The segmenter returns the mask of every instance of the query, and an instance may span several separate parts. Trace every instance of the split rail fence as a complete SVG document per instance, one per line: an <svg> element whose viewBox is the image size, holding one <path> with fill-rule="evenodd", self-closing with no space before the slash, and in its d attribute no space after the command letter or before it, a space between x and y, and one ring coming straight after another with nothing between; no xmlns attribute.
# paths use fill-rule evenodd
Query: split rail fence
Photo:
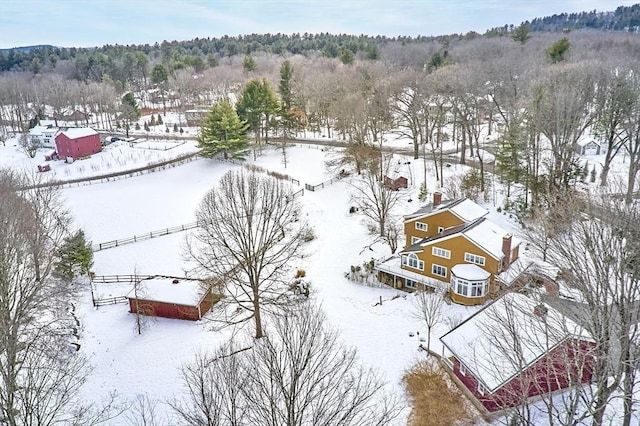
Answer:
<svg viewBox="0 0 640 426"><path fill-rule="evenodd" d="M95 252L120 246L163 236L192 229L199 227L198 222L193 222L185 224L163 229L137 235L132 237L109 241L96 244L92 246L92 250Z"/></svg>

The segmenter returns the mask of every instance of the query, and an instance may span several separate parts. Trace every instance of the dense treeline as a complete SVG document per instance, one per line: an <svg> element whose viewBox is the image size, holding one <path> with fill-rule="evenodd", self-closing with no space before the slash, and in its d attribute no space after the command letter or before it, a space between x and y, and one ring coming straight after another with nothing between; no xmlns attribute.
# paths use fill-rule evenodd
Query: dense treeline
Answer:
<svg viewBox="0 0 640 426"><path fill-rule="evenodd" d="M124 84L133 80L132 74L139 73L145 74L149 63L161 62L171 69L192 67L198 72L217 65L222 58L240 55L250 55L261 52L279 55L290 55L321 56L340 59L347 64L355 58L374 60L380 58L380 48L390 44L420 44L436 42L445 44L455 40L478 38L479 33L471 32L464 35L457 34L434 37L419 36L415 37L403 36L393 37L321 33L317 34L256 34L210 38L198 38L187 41L164 41L160 43L139 45L107 45L90 49L86 48L39 46L29 49L25 48L0 50L0 71L29 71L35 74L53 71L81 81L101 81L104 75ZM620 6L613 12L586 12L554 15L525 22L531 31L555 31L586 28L604 30L638 31L640 27L640 3L629 7ZM515 29L513 24L486 31L487 36L511 35Z"/></svg>
<svg viewBox="0 0 640 426"><path fill-rule="evenodd" d="M628 7L622 6L618 7L615 11L586 11L578 13L566 13L556 14L523 22L528 26L530 30L535 32L544 31L566 31L580 29L592 29L612 31L627 31L636 33L640 32L640 3ZM513 32L515 28L514 25L505 25L502 27L492 28L485 33L488 35L505 35Z"/></svg>

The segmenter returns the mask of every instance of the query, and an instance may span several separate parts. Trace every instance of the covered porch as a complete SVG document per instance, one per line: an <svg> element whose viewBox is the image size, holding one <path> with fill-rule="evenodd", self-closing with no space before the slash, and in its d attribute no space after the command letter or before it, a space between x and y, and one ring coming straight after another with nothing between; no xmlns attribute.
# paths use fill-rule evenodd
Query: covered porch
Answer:
<svg viewBox="0 0 640 426"><path fill-rule="evenodd" d="M448 286L444 283L414 272L402 269L400 256L395 255L383 261L376 263L375 268L378 280L382 283L397 289L408 291L431 289L447 290Z"/></svg>

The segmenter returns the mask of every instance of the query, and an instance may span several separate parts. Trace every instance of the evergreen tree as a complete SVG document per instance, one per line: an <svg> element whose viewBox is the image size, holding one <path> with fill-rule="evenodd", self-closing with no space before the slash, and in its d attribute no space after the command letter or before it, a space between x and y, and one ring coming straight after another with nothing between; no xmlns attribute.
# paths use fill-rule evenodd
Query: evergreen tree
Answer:
<svg viewBox="0 0 640 426"><path fill-rule="evenodd" d="M254 59L249 55L245 55L243 65L245 72L252 72L257 70L257 65Z"/></svg>
<svg viewBox="0 0 640 426"><path fill-rule="evenodd" d="M280 114L282 121L282 126L284 130L285 140L291 131L296 128L299 122L299 110L294 104L294 96L292 86L292 80L294 71L293 67L289 61L285 61L281 66L280 71L280 81L278 89L281 101L281 109Z"/></svg>
<svg viewBox="0 0 640 426"><path fill-rule="evenodd" d="M522 128L516 123L512 123L508 130L497 142L496 163L496 171L499 175L502 183L506 183L507 187L507 196L510 195L511 184L519 182L526 177L526 170L523 161L523 154L525 147L525 142Z"/></svg>
<svg viewBox="0 0 640 426"><path fill-rule="evenodd" d="M218 66L218 61L216 57L212 54L209 54L207 57L207 62L208 66L212 68Z"/></svg>
<svg viewBox="0 0 640 426"><path fill-rule="evenodd" d="M155 126L156 124L155 116L152 113L150 120L149 126Z"/></svg>
<svg viewBox="0 0 640 426"><path fill-rule="evenodd" d="M151 77L152 82L158 87L161 93L162 100L163 104L163 114L167 115L166 114L165 86L168 79L168 72L166 68L161 64L156 64L152 70Z"/></svg>
<svg viewBox="0 0 640 426"><path fill-rule="evenodd" d="M148 132L150 131L150 128L148 123L147 122L146 120L144 123L144 130Z"/></svg>
<svg viewBox="0 0 640 426"><path fill-rule="evenodd" d="M271 84L265 79L255 79L248 82L242 89L236 107L238 115L242 121L246 121L249 125L249 127L254 133L259 143L264 132L265 144L268 140L268 132L270 119L280 110L280 105L275 92Z"/></svg>
<svg viewBox="0 0 640 426"><path fill-rule="evenodd" d="M141 114L140 109L137 104L137 102L132 92L128 92L123 96L122 101L123 108L131 109L130 110L127 118L131 118L133 120L140 118Z"/></svg>
<svg viewBox="0 0 640 426"><path fill-rule="evenodd" d="M346 48L343 47L340 51L339 56L339 58L343 64L348 65L352 64L353 63L355 58L353 53L350 49Z"/></svg>
<svg viewBox="0 0 640 426"><path fill-rule="evenodd" d="M524 22L514 30L511 37L514 41L520 42L521 44L525 44L525 43L530 37L530 27L528 23Z"/></svg>
<svg viewBox="0 0 640 426"><path fill-rule="evenodd" d="M365 53L365 58L368 60L372 60L372 61L380 59L380 55L378 47L375 43L369 43L366 48Z"/></svg>
<svg viewBox="0 0 640 426"><path fill-rule="evenodd" d="M244 159L248 146L246 135L248 127L246 122L241 121L233 107L228 100L223 100L215 104L208 113L205 118L201 127L200 137L198 139L198 147L202 149L201 155L207 158L212 158L222 153L225 158L240 159Z"/></svg>
<svg viewBox="0 0 640 426"><path fill-rule="evenodd" d="M565 60L568 51L570 47L570 43L566 37L564 37L551 45L546 51L549 61L554 64Z"/></svg>
<svg viewBox="0 0 640 426"><path fill-rule="evenodd" d="M136 122L135 125L135 130L140 130L140 126L138 122Z"/></svg>
<svg viewBox="0 0 640 426"><path fill-rule="evenodd" d="M65 238L64 242L58 252L58 260L55 265L55 275L62 279L70 281L80 274L88 274L93 264L93 253L90 242L86 240L84 232L80 230L73 235Z"/></svg>
<svg viewBox="0 0 640 426"><path fill-rule="evenodd" d="M174 123L173 130L174 133L177 133L178 132L178 128L177 123Z"/></svg>
<svg viewBox="0 0 640 426"><path fill-rule="evenodd" d="M159 113L157 116L157 121L156 121L158 125L160 125L164 124L162 118L162 117Z"/></svg>

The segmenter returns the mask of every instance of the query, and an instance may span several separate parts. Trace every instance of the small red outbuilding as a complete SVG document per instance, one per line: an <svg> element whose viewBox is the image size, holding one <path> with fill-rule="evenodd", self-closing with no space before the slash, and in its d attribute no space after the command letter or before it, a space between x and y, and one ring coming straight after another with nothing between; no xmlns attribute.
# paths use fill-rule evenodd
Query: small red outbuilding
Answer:
<svg viewBox="0 0 640 426"><path fill-rule="evenodd" d="M130 312L159 317L192 320L198 320L212 308L213 298L210 288L203 281L182 278L157 277L140 281L136 288L127 295L130 307Z"/></svg>
<svg viewBox="0 0 640 426"><path fill-rule="evenodd" d="M96 131L90 128L70 128L63 131L56 136L55 140L58 156L61 158L70 158L77 159L102 151L100 136Z"/></svg>

